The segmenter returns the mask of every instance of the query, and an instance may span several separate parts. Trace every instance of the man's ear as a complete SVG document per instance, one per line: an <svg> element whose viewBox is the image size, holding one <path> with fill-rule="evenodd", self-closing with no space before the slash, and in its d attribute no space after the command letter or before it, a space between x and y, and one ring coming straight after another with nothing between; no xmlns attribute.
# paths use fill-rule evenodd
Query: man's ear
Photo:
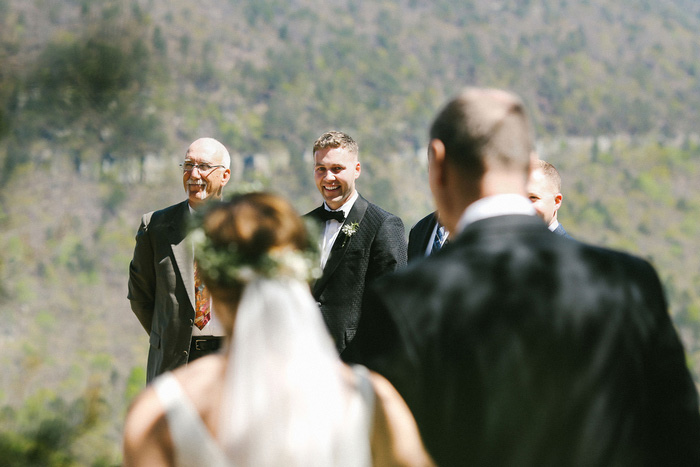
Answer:
<svg viewBox="0 0 700 467"><path fill-rule="evenodd" d="M556 193L554 196L554 198L555 208L554 210L556 213L561 206L563 198L563 196L561 193Z"/></svg>
<svg viewBox="0 0 700 467"><path fill-rule="evenodd" d="M444 186L445 182L445 147L442 141L438 139L432 139L429 144L428 161L428 168L430 184L436 187L439 186Z"/></svg>
<svg viewBox="0 0 700 467"><path fill-rule="evenodd" d="M228 182L230 180L231 174L231 170L229 169L225 169L224 172L222 179L222 186L225 186Z"/></svg>

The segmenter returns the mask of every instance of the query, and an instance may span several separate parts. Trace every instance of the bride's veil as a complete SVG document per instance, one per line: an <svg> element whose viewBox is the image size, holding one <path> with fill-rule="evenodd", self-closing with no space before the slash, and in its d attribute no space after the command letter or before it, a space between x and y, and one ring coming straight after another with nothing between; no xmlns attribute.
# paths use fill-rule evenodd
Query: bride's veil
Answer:
<svg viewBox="0 0 700 467"><path fill-rule="evenodd" d="M311 466L366 465L369 461L369 434L366 426L359 426L348 413L348 394L340 374L340 362L317 305L310 294L307 283L293 279L256 277L245 285L238 309L230 347L219 433L223 448L232 466Z"/></svg>

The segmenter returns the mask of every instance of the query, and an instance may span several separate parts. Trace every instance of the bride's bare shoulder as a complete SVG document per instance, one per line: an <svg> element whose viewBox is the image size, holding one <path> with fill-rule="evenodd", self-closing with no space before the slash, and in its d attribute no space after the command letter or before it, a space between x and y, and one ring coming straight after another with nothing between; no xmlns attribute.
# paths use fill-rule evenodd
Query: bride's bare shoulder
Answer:
<svg viewBox="0 0 700 467"><path fill-rule="evenodd" d="M123 446L124 467L173 465L173 447L164 407L152 385L148 385L132 403L125 422ZM212 412L210 405L213 401L211 397L201 398L197 394L211 394L216 392L222 385L225 362L221 355L211 355L197 360L172 372L183 390L208 425L208 414Z"/></svg>
<svg viewBox="0 0 700 467"><path fill-rule="evenodd" d="M226 367L226 360L223 355L217 354L213 354L201 358L183 367L179 368L173 372L185 393L194 404L198 410L203 408L198 402L204 402L211 401L212 397L223 385ZM210 394L209 398L202 398L200 394Z"/></svg>
<svg viewBox="0 0 700 467"><path fill-rule="evenodd" d="M378 466L388 465L393 466L424 467L434 466L434 463L423 445L417 425L410 410L401 396L386 378L374 372L370 372L370 376L376 397L373 425L372 442L373 465Z"/></svg>
<svg viewBox="0 0 700 467"><path fill-rule="evenodd" d="M164 408L152 386L148 386L133 402L126 417L124 429L123 450L125 467L153 465L153 466L166 465L172 465L172 442L170 437Z"/></svg>

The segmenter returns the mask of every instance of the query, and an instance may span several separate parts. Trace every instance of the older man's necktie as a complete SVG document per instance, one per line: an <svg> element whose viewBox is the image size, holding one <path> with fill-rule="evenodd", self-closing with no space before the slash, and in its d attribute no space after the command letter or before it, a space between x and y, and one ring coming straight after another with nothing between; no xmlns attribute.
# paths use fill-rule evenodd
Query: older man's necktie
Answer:
<svg viewBox="0 0 700 467"><path fill-rule="evenodd" d="M195 318L194 323L200 330L204 328L209 321L211 316L210 313L210 296L209 292L201 279L196 261L194 265L195 289Z"/></svg>

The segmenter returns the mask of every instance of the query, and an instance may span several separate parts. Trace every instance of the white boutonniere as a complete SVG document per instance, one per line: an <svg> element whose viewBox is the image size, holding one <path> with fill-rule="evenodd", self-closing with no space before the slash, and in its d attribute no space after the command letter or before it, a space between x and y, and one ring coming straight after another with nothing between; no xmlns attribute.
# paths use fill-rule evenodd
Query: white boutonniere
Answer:
<svg viewBox="0 0 700 467"><path fill-rule="evenodd" d="M341 230L345 237L343 244L342 243L341 248L344 247L349 238L353 236L357 231L359 226L359 222L352 222L352 223L344 225Z"/></svg>

